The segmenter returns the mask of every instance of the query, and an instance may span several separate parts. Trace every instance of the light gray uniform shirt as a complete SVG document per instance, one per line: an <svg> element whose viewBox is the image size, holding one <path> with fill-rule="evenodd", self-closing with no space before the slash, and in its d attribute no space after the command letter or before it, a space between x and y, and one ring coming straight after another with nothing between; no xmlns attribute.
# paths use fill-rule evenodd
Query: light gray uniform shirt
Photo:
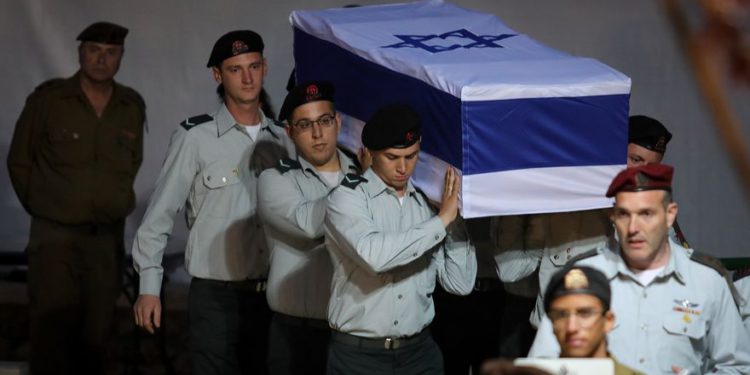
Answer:
<svg viewBox="0 0 750 375"><path fill-rule="evenodd" d="M334 186L329 186L325 179L318 175L314 167L303 158L296 159L281 159L277 167L266 170L261 174L258 184L258 208L270 250L270 267L266 295L270 308L274 311L293 316L326 320L327 316L327 306L329 301L332 270L330 258L325 248L324 239L323 222L326 212L328 194ZM342 152L338 151L342 174L358 172L353 161Z"/></svg>
<svg viewBox="0 0 750 375"><path fill-rule="evenodd" d="M498 252L495 257L498 275L503 282L512 283L521 280L530 275L538 268L539 293L536 294L536 306L530 317L530 323L537 328L544 314L542 298L552 275L559 270L571 259L587 251L605 246L613 237L613 228L610 222L607 209L592 210L571 212L525 215L518 215L499 217L493 221L493 234ZM514 293L523 295L519 290Z"/></svg>
<svg viewBox="0 0 750 375"><path fill-rule="evenodd" d="M741 278L734 282L734 284L739 293L741 299L739 309L748 335L750 335L750 276L746 276Z"/></svg>
<svg viewBox="0 0 750 375"><path fill-rule="evenodd" d="M670 239L671 252L668 264L649 285L641 285L632 271L627 268L619 253L605 248L599 249L597 255L575 263L600 269L609 278L612 291L611 309L615 314L615 327L608 335L608 350L625 365L648 374L673 374L671 366L677 366L694 374L704 373L703 369L712 370L717 374L750 374L750 337L744 330L740 317L725 279L715 270L691 259L688 251ZM553 333L550 321L544 317L529 355L531 357L558 357L560 349Z"/></svg>
<svg viewBox="0 0 750 375"><path fill-rule="evenodd" d="M474 248L469 241L463 221L453 223L448 234L422 193L416 191L409 180L401 205L394 189L388 186L369 168L362 177L347 175L341 185L331 192L325 226L326 244L332 260L334 271L328 317L329 323L333 329L357 336L374 338L411 336L421 331L430 324L434 316L432 295L437 279L447 292L464 295L471 292L476 276L477 266Z"/></svg>
<svg viewBox="0 0 750 375"><path fill-rule="evenodd" d="M142 222L137 231L132 250L134 265L140 276L140 294L159 295L163 275L162 258L178 212L184 212L189 230L185 253L185 265L190 276L216 280L234 281L267 277L268 253L261 225L256 214L256 191L257 177L263 169L274 166L277 160L293 152L293 145L282 128L263 115L257 140L253 141L247 132L236 122L224 104L211 116L197 116L187 120L172 135L166 157Z"/></svg>

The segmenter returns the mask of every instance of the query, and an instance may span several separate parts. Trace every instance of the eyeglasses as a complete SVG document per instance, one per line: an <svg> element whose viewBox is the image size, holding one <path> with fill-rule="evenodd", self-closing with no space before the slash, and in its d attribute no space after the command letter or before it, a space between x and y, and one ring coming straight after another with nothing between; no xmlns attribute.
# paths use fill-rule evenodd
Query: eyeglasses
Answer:
<svg viewBox="0 0 750 375"><path fill-rule="evenodd" d="M293 126L301 131L307 131L311 130L316 123L323 128L328 128L332 126L336 123L335 118L335 114L326 114L315 120L311 120L303 119L298 121L293 124Z"/></svg>
<svg viewBox="0 0 750 375"><path fill-rule="evenodd" d="M585 328L591 326L599 317L604 315L605 310L584 308L572 311L568 310L552 310L548 312L548 316L554 325L557 326L565 325L572 316L574 316L581 327Z"/></svg>

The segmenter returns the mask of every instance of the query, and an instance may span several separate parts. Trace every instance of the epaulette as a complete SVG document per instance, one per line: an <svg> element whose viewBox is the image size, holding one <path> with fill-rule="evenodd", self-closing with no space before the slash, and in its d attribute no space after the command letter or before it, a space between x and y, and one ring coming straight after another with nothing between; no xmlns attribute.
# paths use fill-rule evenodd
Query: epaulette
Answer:
<svg viewBox="0 0 750 375"><path fill-rule="evenodd" d="M598 253L598 249L596 248L592 248L592 249L577 255L573 257L565 263L567 264L565 265L575 264L575 263L584 259L590 258L597 255Z"/></svg>
<svg viewBox="0 0 750 375"><path fill-rule="evenodd" d="M285 128L285 123L277 120L276 119L272 119L273 124L278 127Z"/></svg>
<svg viewBox="0 0 750 375"><path fill-rule="evenodd" d="M742 305L743 300L736 288L732 280L728 271L720 260L710 255L696 251L693 252L690 258L691 260L706 266L715 270L726 282L735 303L738 307Z"/></svg>
<svg viewBox="0 0 750 375"><path fill-rule="evenodd" d="M62 83L67 80L63 78L54 78L46 81L40 84L34 89L33 93L37 93L42 91L48 88L56 86Z"/></svg>
<svg viewBox="0 0 750 375"><path fill-rule="evenodd" d="M359 184L363 182L367 182L368 180L362 176L352 173L347 173L343 179L340 185L344 186L351 189L355 189Z"/></svg>
<svg viewBox="0 0 750 375"><path fill-rule="evenodd" d="M746 267L736 270L733 275L733 281L735 282L743 278L750 276L750 266L746 266Z"/></svg>
<svg viewBox="0 0 750 375"><path fill-rule="evenodd" d="M281 174L283 174L293 169L301 169L302 167L299 161L288 158L284 158L279 160L277 165L276 168Z"/></svg>
<svg viewBox="0 0 750 375"><path fill-rule="evenodd" d="M207 114L201 114L203 115L194 116L187 119L180 123L181 126L187 130L191 130L194 126L202 124L213 120L213 117Z"/></svg>

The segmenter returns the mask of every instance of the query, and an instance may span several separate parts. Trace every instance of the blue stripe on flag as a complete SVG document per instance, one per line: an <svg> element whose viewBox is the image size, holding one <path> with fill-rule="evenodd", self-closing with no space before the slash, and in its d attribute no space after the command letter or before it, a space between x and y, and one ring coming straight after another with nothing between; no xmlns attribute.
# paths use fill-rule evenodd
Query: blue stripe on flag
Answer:
<svg viewBox="0 0 750 375"><path fill-rule="evenodd" d="M411 104L423 120L423 150L461 169L464 175L528 168L625 164L627 149L627 125L629 94L616 95L461 102L458 98L433 87L422 81L364 59L332 43L315 37L294 27L294 53L296 64L296 73L298 81L329 80L335 84L337 109L362 120L367 121L377 108L390 103L403 102Z"/></svg>

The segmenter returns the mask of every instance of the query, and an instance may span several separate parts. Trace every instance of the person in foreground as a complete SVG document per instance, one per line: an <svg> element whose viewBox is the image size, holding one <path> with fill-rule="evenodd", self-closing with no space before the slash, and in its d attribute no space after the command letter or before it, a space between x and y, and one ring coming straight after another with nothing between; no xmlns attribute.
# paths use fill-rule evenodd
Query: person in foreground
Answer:
<svg viewBox="0 0 750 375"><path fill-rule="evenodd" d="M372 157L372 166L361 175L347 174L339 186L329 195L325 229L326 244L332 260L334 272L327 320L333 329L328 355L327 374L443 374L443 358L427 327L435 316L432 296L437 279L447 292L464 295L471 293L477 270L475 252L458 212L459 179L454 169L448 167L439 213L435 214L424 195L412 185L411 177L417 162L421 138L421 122L416 112L406 105L389 105L379 109L366 124L362 133L362 142Z"/></svg>
<svg viewBox="0 0 750 375"><path fill-rule="evenodd" d="M574 264L578 266L590 266L601 270L609 281L612 292L611 310L617 314L618 322L608 335L608 351L626 366L650 374L699 374L705 371L720 374L750 374L750 338L745 332L729 288L720 271L702 263L668 236L668 232L677 214L678 206L672 199L672 185L673 167L662 164L650 164L623 170L613 179L606 196L616 198L611 215L619 237L619 248L599 248L581 256ZM533 357L555 357L560 355L560 347L554 337L551 320L544 318L529 355Z"/></svg>

